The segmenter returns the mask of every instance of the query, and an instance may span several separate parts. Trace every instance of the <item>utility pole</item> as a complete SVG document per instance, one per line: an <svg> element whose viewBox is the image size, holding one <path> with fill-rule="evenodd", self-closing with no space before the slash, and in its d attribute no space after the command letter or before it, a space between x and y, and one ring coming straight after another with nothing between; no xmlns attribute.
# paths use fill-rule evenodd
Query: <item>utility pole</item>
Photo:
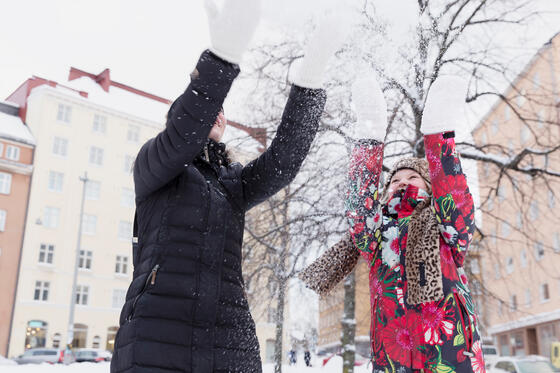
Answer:
<svg viewBox="0 0 560 373"><path fill-rule="evenodd" d="M83 182L82 197L81 201L80 214L79 226L74 269L73 278L70 306L68 325L67 347L71 346L74 336L74 315L76 299L77 281L78 272L79 266L79 261L81 246L82 227L83 219L83 215L85 196L87 184L89 180L87 176L87 172L85 172L83 177L80 177L80 181Z"/></svg>

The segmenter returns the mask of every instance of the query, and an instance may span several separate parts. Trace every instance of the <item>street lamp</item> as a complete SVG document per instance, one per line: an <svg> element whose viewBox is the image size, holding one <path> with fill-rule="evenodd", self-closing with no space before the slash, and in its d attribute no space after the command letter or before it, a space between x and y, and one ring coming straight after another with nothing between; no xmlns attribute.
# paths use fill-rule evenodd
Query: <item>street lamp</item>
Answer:
<svg viewBox="0 0 560 373"><path fill-rule="evenodd" d="M87 176L87 172L85 172L83 177L80 177L80 181L83 182L82 199L81 198L80 216L75 260L73 279L71 296L69 317L68 326L68 330L67 343L66 347L71 346L74 336L74 315L76 299L77 282L77 278L79 265L79 261L81 246L82 227L83 219L83 215L85 196L87 184L89 180Z"/></svg>

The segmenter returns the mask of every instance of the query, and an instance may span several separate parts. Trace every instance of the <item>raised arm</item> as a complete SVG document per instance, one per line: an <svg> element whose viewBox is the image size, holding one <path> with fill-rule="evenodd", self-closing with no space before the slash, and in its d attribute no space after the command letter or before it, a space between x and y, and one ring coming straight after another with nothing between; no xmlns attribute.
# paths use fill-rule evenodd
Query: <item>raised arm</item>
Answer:
<svg viewBox="0 0 560 373"><path fill-rule="evenodd" d="M355 142L351 157L348 176L348 188L346 202L346 214L350 228L350 235L355 246L366 260L371 263L374 259L376 250L381 241L381 233L382 217L379 188L380 176L382 172L383 154L383 140L386 134L387 122L387 105L382 91L374 75L365 71L354 83L352 89L352 97L358 122L353 128L352 137L359 140Z"/></svg>
<svg viewBox="0 0 560 373"><path fill-rule="evenodd" d="M213 0L207 0L206 4L211 44L210 49L202 54L194 71L191 75L192 80L184 93L173 103L169 112L165 129L154 138L149 140L140 150L134 165L134 178L137 203L168 183L182 171L185 164L191 162L203 147L235 77L239 74L239 64L259 22L261 6L261 0L244 0L226 1L220 10Z"/></svg>
<svg viewBox="0 0 560 373"><path fill-rule="evenodd" d="M464 99L467 87L465 82L458 78L450 76L439 77L431 86L424 110L421 129L424 134L424 147L429 166L433 197L433 203L441 234L445 242L450 246L454 260L457 266L462 266L475 228L474 221L474 205L472 196L468 188L466 178L462 170L461 163L455 148L454 130L465 124Z"/></svg>
<svg viewBox="0 0 560 373"><path fill-rule="evenodd" d="M320 117L322 113L326 99L326 95L323 89L312 89L293 86L275 137L267 151L244 167L242 173L242 182L244 194L245 208L249 209L268 198L290 183L296 176L308 152L317 131Z"/></svg>
<svg viewBox="0 0 560 373"><path fill-rule="evenodd" d="M184 168L185 164L191 162L201 150L215 121L221 107L234 79L239 74L239 67L220 58L209 51L205 51L201 56L194 72L191 82L184 93L173 103L169 112L165 129L156 136L145 143L138 153L133 170L137 203L141 201L176 177Z"/></svg>

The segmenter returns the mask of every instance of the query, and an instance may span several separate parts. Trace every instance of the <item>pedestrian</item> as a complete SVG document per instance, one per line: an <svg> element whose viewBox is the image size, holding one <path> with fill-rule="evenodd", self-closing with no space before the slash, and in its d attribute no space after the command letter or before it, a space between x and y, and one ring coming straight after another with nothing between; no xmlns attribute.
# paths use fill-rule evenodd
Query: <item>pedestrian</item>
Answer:
<svg viewBox="0 0 560 373"><path fill-rule="evenodd" d="M294 349L291 349L288 354L289 360L289 364L291 365L295 365L297 361L297 357L296 352Z"/></svg>
<svg viewBox="0 0 560 373"><path fill-rule="evenodd" d="M468 247L474 231L474 206L455 146L454 131L464 119L460 109L464 104L465 85L455 77L440 77L431 86L424 109L421 127L426 158L405 158L397 161L386 179L384 188L380 190L387 110L382 91L373 77L363 77L354 84L352 97L358 119L358 140L353 147L348 177L348 191L346 197L346 214L349 225L348 234L313 263L300 276L308 286L324 296L353 269L360 255L368 262L371 309L371 346L374 372L415 372L421 370L434 372L481 373L485 371L478 328L478 320L463 266Z"/></svg>
<svg viewBox="0 0 560 373"><path fill-rule="evenodd" d="M307 367L311 367L311 355L309 350L305 350L304 355L304 360Z"/></svg>
<svg viewBox="0 0 560 373"><path fill-rule="evenodd" d="M136 158L133 173L136 195L135 242L133 252L134 273L122 311L111 367L111 373L234 372L249 373L262 371L259 349L254 323L244 291L241 262L241 249L246 211L273 195L293 180L306 156L316 132L326 99L321 80L328 59L338 46L322 47L320 37L311 40L300 67L290 78L293 84L276 136L266 151L244 167L230 160L224 144L220 143L227 122L221 107L234 80L240 71L238 65L258 23L260 10L260 0L227 0L220 11L210 3L208 8L211 48L202 53L187 89L171 106L164 130L143 145ZM323 37L338 39L336 27L331 27ZM184 37L178 40L178 48L184 48Z"/></svg>

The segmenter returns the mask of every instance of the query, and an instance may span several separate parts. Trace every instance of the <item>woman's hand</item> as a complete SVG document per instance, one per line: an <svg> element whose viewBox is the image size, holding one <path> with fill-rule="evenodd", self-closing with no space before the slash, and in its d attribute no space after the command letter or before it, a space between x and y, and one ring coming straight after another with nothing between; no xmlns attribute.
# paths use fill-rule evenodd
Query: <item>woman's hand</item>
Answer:
<svg viewBox="0 0 560 373"><path fill-rule="evenodd" d="M249 44L260 19L261 7L261 0L226 0L224 5L220 11L213 0L207 0L205 2L208 18L211 43L210 50L219 57L229 62L236 64L240 63L243 55Z"/></svg>

